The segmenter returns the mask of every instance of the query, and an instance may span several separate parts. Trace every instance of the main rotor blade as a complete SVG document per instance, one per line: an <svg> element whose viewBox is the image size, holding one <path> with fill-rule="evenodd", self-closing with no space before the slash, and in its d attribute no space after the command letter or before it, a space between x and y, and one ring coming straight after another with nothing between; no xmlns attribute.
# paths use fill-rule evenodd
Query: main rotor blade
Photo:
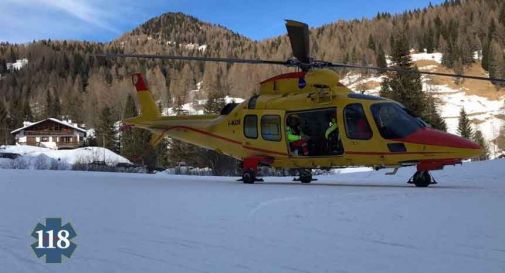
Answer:
<svg viewBox="0 0 505 273"><path fill-rule="evenodd" d="M286 20L286 26L292 49L293 55L302 63L310 63L310 49L309 30L308 25L304 23L296 21L290 20Z"/></svg>
<svg viewBox="0 0 505 273"><path fill-rule="evenodd" d="M269 60L249 59L226 58L214 57L185 56L164 55L144 54L123 54L107 53L102 54L96 54L95 56L101 57L112 58L126 58L149 59L154 59L177 60L195 61L214 62L236 63L255 64L265 64L286 65L290 65L290 63L285 61L273 61Z"/></svg>
<svg viewBox="0 0 505 273"><path fill-rule="evenodd" d="M463 75L454 74L437 72L423 71L408 69L396 68L392 67L384 68L371 66L359 65L348 64L334 63L330 63L325 66L328 67L345 68L360 69L368 69L380 71L390 71L404 73L418 73L426 75L432 75L448 77L460 78L480 80L484 80L488 81L505 83L505 79L486 77L479 76Z"/></svg>

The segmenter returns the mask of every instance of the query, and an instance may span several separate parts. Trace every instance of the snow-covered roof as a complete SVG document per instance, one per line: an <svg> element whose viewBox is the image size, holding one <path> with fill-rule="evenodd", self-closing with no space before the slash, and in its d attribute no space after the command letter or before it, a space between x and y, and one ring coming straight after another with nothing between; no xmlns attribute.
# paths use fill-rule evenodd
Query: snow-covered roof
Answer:
<svg viewBox="0 0 505 273"><path fill-rule="evenodd" d="M48 118L37 122L31 123L31 124L17 129L12 131L11 134L14 134L31 127L35 125L39 124L45 121L50 120L52 121L63 125L74 129L85 133L87 132L85 129L81 128L69 123L53 118Z"/></svg>

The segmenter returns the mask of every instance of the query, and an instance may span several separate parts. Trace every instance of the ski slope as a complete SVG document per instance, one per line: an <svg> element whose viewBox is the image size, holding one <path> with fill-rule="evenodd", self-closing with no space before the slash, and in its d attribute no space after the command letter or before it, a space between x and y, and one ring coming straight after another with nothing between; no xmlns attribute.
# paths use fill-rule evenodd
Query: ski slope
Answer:
<svg viewBox="0 0 505 273"><path fill-rule="evenodd" d="M505 159L484 162L468 163L433 173L439 184L428 188L416 188L404 183L414 170L410 168L401 169L396 176L384 176L385 171L373 172L365 168L342 170L331 176L318 176L319 180L310 185L290 182L291 178L266 178L266 182L250 185L235 182L235 178L82 172L64 171L0 170L0 272L327 272L505 272ZM65 259L64 264L46 264L35 256L29 246L35 239L29 236L35 225L47 217L62 217L64 222L70 221L78 234L74 241L78 246L71 259Z"/></svg>

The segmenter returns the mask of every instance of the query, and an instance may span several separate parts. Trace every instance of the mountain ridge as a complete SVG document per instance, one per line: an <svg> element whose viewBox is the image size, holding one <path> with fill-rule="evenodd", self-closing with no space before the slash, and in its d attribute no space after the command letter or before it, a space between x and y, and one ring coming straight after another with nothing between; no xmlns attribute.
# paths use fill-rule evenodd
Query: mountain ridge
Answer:
<svg viewBox="0 0 505 273"><path fill-rule="evenodd" d="M165 108L181 102L187 102L191 99L204 99L210 93L222 90L226 95L245 98L258 91L258 82L273 75L292 70L279 66L257 66L238 64L220 64L195 62L110 59L97 58L94 54L105 52L188 55L285 60L292 56L288 36L283 35L259 41L254 41L222 26L204 22L181 13L165 13L147 21L109 43L101 43L81 41L39 41L25 45L0 44L0 105L12 120L11 124L3 125L5 131L20 124L23 119L43 117L48 111L47 96L56 97L61 106L60 114L69 116L74 120L94 126L98 123L98 112L105 107L112 107L115 118L119 119L124 111L126 96L133 93L128 74L139 71L145 73L157 100ZM503 50L500 45L505 44L505 21L501 20L505 4L497 0L478 0L474 1L449 1L444 4L394 15L381 13L374 18L329 23L317 28L311 28L312 51L314 58L337 62L375 64L379 46L388 53L391 41L399 32L407 35L412 48L422 51L438 51L443 53L442 65L448 69L460 71L473 65L481 65L478 60L468 59L468 55L486 50ZM5 64L26 57L30 62L20 70L7 72ZM494 61L500 68L501 73L505 73L505 60ZM199 82L203 82L199 92L190 98L189 91L196 90Z"/></svg>

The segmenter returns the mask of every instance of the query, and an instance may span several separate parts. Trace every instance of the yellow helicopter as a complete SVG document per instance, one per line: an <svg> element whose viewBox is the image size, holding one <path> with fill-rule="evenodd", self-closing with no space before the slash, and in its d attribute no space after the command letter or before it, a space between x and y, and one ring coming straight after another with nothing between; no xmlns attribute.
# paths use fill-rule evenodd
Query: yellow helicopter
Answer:
<svg viewBox="0 0 505 273"><path fill-rule="evenodd" d="M257 170L259 166L299 169L299 181L306 183L313 181L311 169L356 166L368 166L376 168L394 168L395 172L400 167L417 165L417 171L409 181L418 187L426 187L436 182L428 171L459 163L464 159L479 155L482 151L479 145L461 137L430 128L428 124L410 114L400 103L384 98L355 93L339 82L339 76L329 68L351 68L370 69L411 73L411 71L398 68L384 68L317 61L310 58L309 29L306 23L287 20L286 25L294 57L286 61L259 60L203 57L132 54L104 54L100 56L119 58L137 58L281 65L298 68L298 71L275 76L260 83L260 93L239 104L232 103L225 106L219 115L162 116L142 74L133 74L132 79L137 91L141 111L141 115L123 121L124 125L150 130L153 134L150 144L155 145L166 136L225 154L242 161L242 181L249 184L258 181ZM505 80L431 72L418 72L422 74L500 81Z"/></svg>

